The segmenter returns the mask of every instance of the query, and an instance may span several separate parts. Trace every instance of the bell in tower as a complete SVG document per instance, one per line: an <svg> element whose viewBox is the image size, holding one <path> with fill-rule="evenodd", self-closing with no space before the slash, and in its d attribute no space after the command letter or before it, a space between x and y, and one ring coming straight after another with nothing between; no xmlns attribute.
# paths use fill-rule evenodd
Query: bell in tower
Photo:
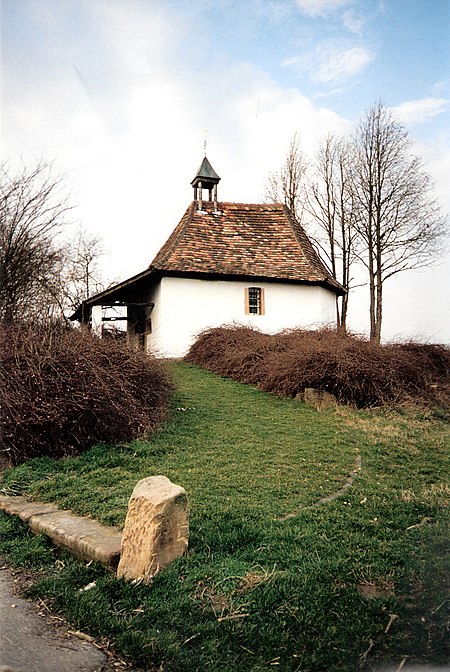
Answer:
<svg viewBox="0 0 450 672"><path fill-rule="evenodd" d="M205 154L205 156L196 175L191 183L194 189L194 200L198 202L198 209L202 211L203 189L207 189L209 193L209 201L214 201L215 208L217 211L217 185L221 178L216 174Z"/></svg>

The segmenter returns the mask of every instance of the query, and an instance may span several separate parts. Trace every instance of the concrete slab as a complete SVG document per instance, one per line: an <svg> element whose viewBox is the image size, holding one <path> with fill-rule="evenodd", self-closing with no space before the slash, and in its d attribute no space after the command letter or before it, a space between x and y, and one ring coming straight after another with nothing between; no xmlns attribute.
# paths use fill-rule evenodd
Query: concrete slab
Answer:
<svg viewBox="0 0 450 672"><path fill-rule="evenodd" d="M96 560L109 567L116 568L119 562L121 545L122 533L116 528L104 526L94 520L76 515L69 511L62 511L52 504L33 502L23 497L0 495L0 509L9 514L17 515L28 524L33 532L46 534L54 543L64 548L75 555L85 560Z"/></svg>
<svg viewBox="0 0 450 672"><path fill-rule="evenodd" d="M0 574L0 667L15 672L96 672L119 669L109 665L108 657L94 644L70 635L67 627L40 615L35 605L19 597L15 592L14 577L10 570L2 568Z"/></svg>
<svg viewBox="0 0 450 672"><path fill-rule="evenodd" d="M57 511L58 507L51 503L45 503L33 502L22 496L8 496L0 495L0 509L10 514L18 515L23 522L27 523L31 516Z"/></svg>

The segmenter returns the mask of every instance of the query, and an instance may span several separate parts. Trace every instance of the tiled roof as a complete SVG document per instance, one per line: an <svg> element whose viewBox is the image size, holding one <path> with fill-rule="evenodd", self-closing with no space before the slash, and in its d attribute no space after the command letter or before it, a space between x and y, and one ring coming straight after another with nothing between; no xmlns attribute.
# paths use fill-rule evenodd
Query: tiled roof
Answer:
<svg viewBox="0 0 450 672"><path fill-rule="evenodd" d="M325 284L340 294L343 290L323 264L301 226L296 221L286 206L279 204L256 204L218 203L217 212L213 202L203 202L203 211L198 211L197 202L193 201L176 228L152 261L149 268L165 272L200 273L243 276Z"/></svg>

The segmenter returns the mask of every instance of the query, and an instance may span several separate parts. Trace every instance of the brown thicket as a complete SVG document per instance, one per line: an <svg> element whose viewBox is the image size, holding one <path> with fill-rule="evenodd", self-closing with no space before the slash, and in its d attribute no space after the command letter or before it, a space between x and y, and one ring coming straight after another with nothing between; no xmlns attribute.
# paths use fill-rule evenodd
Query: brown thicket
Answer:
<svg viewBox="0 0 450 672"><path fill-rule="evenodd" d="M161 364L149 356L110 339L100 340L85 330L73 330L56 325L33 327L14 324L0 324L0 403L1 407L0 426L3 456L15 464L31 457L46 455L56 457L76 454L97 443L103 442L118 443L142 436L155 429L165 416L171 384Z"/></svg>
<svg viewBox="0 0 450 672"><path fill-rule="evenodd" d="M412 402L450 406L450 348L442 345L413 343L377 344L362 337L330 329L316 330L295 330L268 335L246 327L228 326L204 331L191 348L185 359L214 372L278 395L295 397L309 387L333 393L339 402L359 407L384 406Z"/></svg>

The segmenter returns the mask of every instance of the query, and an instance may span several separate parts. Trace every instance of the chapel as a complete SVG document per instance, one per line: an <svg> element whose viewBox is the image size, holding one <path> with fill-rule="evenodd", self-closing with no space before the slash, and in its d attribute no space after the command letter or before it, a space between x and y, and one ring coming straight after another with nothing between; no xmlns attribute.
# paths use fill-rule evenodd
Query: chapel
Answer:
<svg viewBox="0 0 450 672"><path fill-rule="evenodd" d="M179 358L184 356L200 332L208 328L233 324L251 326L267 333L296 328L313 328L336 323L336 297L343 294L344 290L320 258L299 222L284 204L270 203L253 204L226 202L218 200L218 186L220 179L205 155L191 184L194 197L172 233L145 270L84 301L70 318L88 326L100 334L107 309L122 309L127 327L127 339L131 344L165 358Z"/></svg>

